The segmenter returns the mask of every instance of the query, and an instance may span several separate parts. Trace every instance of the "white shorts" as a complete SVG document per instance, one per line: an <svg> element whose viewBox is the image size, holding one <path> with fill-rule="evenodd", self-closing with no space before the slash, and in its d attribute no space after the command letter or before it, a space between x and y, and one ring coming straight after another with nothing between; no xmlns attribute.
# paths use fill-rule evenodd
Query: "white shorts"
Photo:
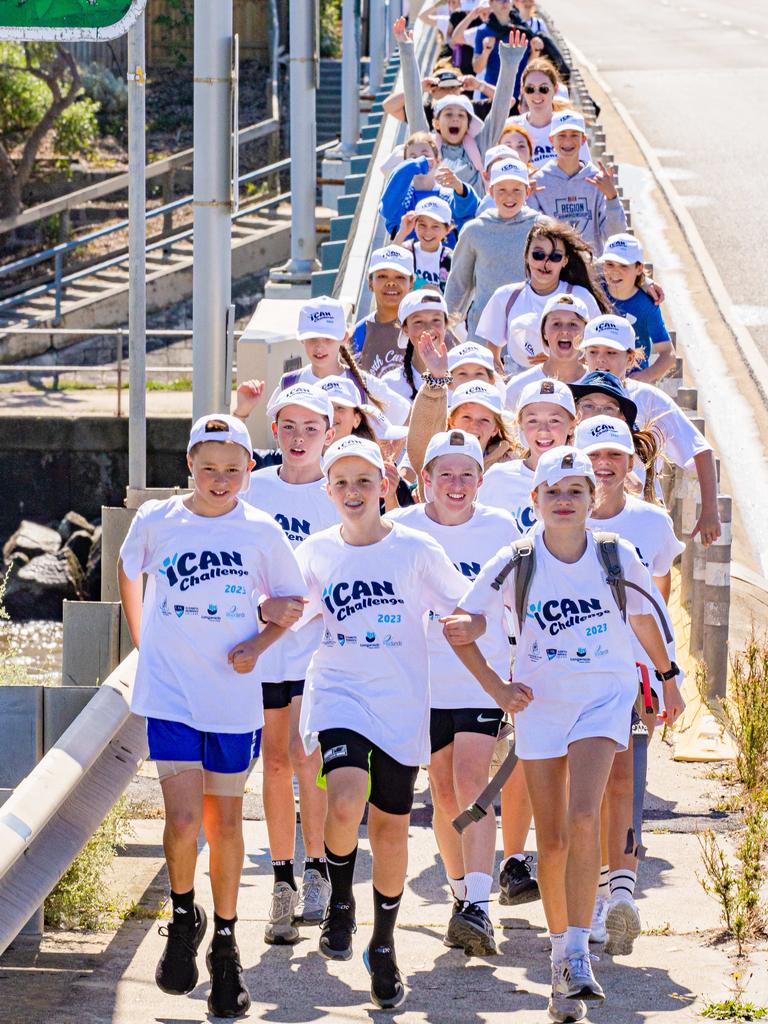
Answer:
<svg viewBox="0 0 768 1024"><path fill-rule="evenodd" d="M521 760L549 759L565 756L571 743L586 738L606 737L615 741L618 752L627 749L630 734L632 709L637 695L637 684L632 679L622 682L616 678L610 687L602 686L589 702L554 701L544 698L534 699L528 707L514 716L516 753Z"/></svg>

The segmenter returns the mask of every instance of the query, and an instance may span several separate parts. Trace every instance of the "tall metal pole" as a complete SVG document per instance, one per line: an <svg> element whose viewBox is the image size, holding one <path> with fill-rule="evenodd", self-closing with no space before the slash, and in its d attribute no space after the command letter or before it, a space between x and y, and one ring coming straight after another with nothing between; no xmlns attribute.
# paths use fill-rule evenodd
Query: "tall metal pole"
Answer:
<svg viewBox="0 0 768 1024"><path fill-rule="evenodd" d="M369 93L373 95L377 94L381 88L386 40L385 36L386 30L384 0L371 0L369 18L369 53L370 57L369 68Z"/></svg>
<svg viewBox="0 0 768 1024"><path fill-rule="evenodd" d="M316 151L317 143L316 120L316 93L318 69L317 32L318 0L292 0L290 7L290 54L289 59L290 105L291 256L289 262L270 274L272 281L309 282L313 270L318 269L316 233L316 201L317 179Z"/></svg>
<svg viewBox="0 0 768 1024"><path fill-rule="evenodd" d="M193 419L220 410L225 382L227 311L231 301L231 118L230 99L233 27L232 0L194 0L194 75L193 240Z"/></svg>
<svg viewBox="0 0 768 1024"><path fill-rule="evenodd" d="M128 31L128 125L129 147L129 313L128 317L129 337L129 488L142 489L146 487L146 222L145 218L146 196L145 172L146 158L145 111L145 19L143 13ZM122 334L118 343L122 346Z"/></svg>
<svg viewBox="0 0 768 1024"><path fill-rule="evenodd" d="M356 153L356 145L359 138L360 96L360 0L343 0L342 15L342 30L341 135L340 146L329 152L329 157L339 157L343 159L351 159Z"/></svg>

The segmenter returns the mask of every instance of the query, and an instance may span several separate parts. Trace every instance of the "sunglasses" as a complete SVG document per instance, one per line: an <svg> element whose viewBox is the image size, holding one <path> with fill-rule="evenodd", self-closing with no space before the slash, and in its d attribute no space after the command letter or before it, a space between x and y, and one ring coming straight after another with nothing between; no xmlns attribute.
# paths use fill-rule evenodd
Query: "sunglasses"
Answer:
<svg viewBox="0 0 768 1024"><path fill-rule="evenodd" d="M524 89L525 95L533 95L537 93L541 95L546 95L550 93L551 87L547 85L531 86L526 85Z"/></svg>
<svg viewBox="0 0 768 1024"><path fill-rule="evenodd" d="M543 263L548 261L557 264L562 262L565 258L565 254L558 251L554 251L547 253L542 250L534 250L529 254L533 260L537 262Z"/></svg>

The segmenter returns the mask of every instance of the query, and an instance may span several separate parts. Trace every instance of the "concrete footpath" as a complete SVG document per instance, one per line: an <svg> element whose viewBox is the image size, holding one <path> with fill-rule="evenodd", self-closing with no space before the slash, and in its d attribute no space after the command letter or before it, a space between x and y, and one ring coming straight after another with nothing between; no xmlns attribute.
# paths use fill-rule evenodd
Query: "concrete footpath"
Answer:
<svg viewBox="0 0 768 1024"><path fill-rule="evenodd" d="M704 1004L728 997L735 949L719 940L718 908L699 886L700 854L696 831L713 827L726 841L739 816L726 810L728 789L709 766L672 763L668 746L657 738L652 747L646 833L648 857L642 866L639 898L644 930L631 957L602 957L595 969L609 996L604 1007L590 1011L589 1020L626 1024L654 1021L687 1022L699 1020ZM432 831L427 778L422 772L411 831L409 876L396 936L398 957L410 993L404 1008L390 1016L398 1021L470 1024L514 1019L522 1024L545 1021L549 981L548 946L541 903L510 909L491 903L500 956L474 960L441 945L451 906ZM201 956L201 982L189 997L166 997L154 984L154 968L163 946L157 920L139 917L125 922L116 934L47 933L39 950L19 944L0 959L0 1020L5 1024L191 1024L206 1021L207 979ZM253 1003L248 1019L281 1022L363 1022L386 1016L369 1002L367 975L360 959L372 924L369 847L363 831L358 860L356 894L359 918L354 960L345 964L327 962L317 953L317 929L306 929L294 948L269 947L262 939L272 883L263 820L246 821L246 861L237 934ZM137 835L117 862L115 885L143 903L145 914L157 908L168 886L162 866L162 821L137 820ZM747 999L768 1006L768 947L753 949ZM207 848L202 848L196 890L210 913L211 905L207 873ZM258 794L261 779L257 768L251 784Z"/></svg>

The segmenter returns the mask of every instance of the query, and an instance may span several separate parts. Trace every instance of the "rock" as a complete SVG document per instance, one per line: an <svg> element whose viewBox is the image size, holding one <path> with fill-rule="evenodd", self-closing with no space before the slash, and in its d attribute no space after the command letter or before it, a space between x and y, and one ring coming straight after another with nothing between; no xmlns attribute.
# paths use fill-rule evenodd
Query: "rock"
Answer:
<svg viewBox="0 0 768 1024"><path fill-rule="evenodd" d="M90 537L94 531L94 527L85 517L74 511L70 511L64 517L58 525L57 531L64 542L68 541L72 534L78 531L86 531Z"/></svg>
<svg viewBox="0 0 768 1024"><path fill-rule="evenodd" d="M92 534L83 530L76 530L69 538L66 542L65 547L74 552L83 571L85 571L92 546Z"/></svg>
<svg viewBox="0 0 768 1024"><path fill-rule="evenodd" d="M84 574L75 553L67 547L55 553L46 553L35 557L11 575L5 595L5 605L8 613L12 619L62 619L63 600L79 600L82 594Z"/></svg>
<svg viewBox="0 0 768 1024"><path fill-rule="evenodd" d="M3 558L7 563L14 551L22 551L33 559L39 555L56 553L61 545L61 537L58 531L24 519L15 532L8 540L3 548Z"/></svg>
<svg viewBox="0 0 768 1024"><path fill-rule="evenodd" d="M89 600L100 600L101 596L101 549L102 527L97 525L94 532L85 571L84 592Z"/></svg>

